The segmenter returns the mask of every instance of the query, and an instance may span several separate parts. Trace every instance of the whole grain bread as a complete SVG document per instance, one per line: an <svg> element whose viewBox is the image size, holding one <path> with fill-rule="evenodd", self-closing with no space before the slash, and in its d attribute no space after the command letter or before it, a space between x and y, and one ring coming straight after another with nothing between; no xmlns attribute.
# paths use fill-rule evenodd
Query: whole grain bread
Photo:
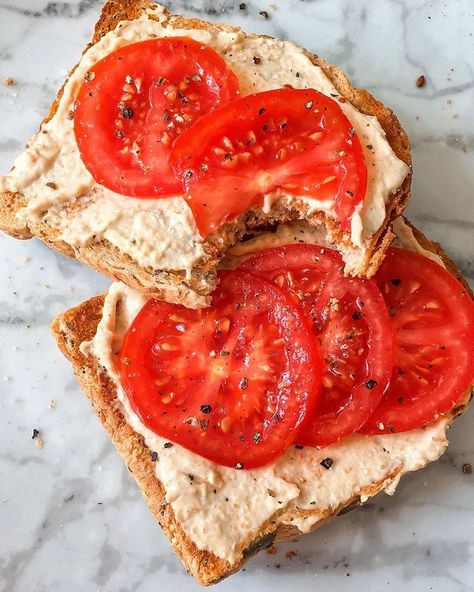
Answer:
<svg viewBox="0 0 474 592"><path fill-rule="evenodd" d="M172 508L165 500L165 492L155 473L155 465L141 435L135 432L125 420L118 404L115 384L92 357L85 356L80 350L80 344L93 338L102 315L104 296L97 296L58 316L52 324L52 331L59 347L72 364L78 381L89 398L93 408L137 483L153 515L169 539L174 550L197 581L204 585L212 584L237 571L255 554L276 542L285 540L301 534L296 527L281 523L277 513L264 523L257 534L245 542L241 561L233 565L209 552L198 549L185 533L176 519ZM361 504L363 500L383 490L389 480L398 478L404 472L400 469L387 475L383 479L359 491L337 508L316 509L318 520L314 528ZM461 281L474 299L474 295L454 264L447 256L440 245L429 240L414 227L410 225L419 243L426 249L439 255L448 269ZM467 393L465 398L449 413L449 422L465 410L472 394ZM311 514L309 510L297 510L301 516Z"/></svg>
<svg viewBox="0 0 474 592"><path fill-rule="evenodd" d="M18 211L26 205L26 198L20 193L7 192L0 195L0 229L13 236L22 239L38 237L59 252L79 260L110 277L121 281L147 294L172 302L177 302L193 308L206 305L209 293L214 289L216 280L215 271L218 263L228 247L233 244L249 229L264 223L306 219L316 224L324 224L344 257L354 256L354 261L348 271L353 274L371 276L376 270L393 238L389 223L404 210L410 195L411 172L387 205L385 222L373 236L365 251L358 250L350 241L347 233L343 231L337 221L321 212L310 213L307 205L295 201L295 205L274 207L268 215L258 209L252 209L209 235L203 242L204 254L189 273L165 269L144 268L128 255L105 239L85 245L67 243L59 237L59 231L42 218L35 222L23 223L17 217ZM340 93L360 111L377 117L395 154L408 165L412 166L408 137L393 112L365 90L354 87L340 69L317 56L308 54L311 60L322 69ZM143 14L152 4L144 0L108 0L104 5L100 18L96 25L92 41L85 50L114 28L121 20L133 20ZM239 30L235 28L195 19L187 19L168 15L168 26L176 28L191 28L211 30ZM56 112L63 90L63 86L44 121L48 121Z"/></svg>

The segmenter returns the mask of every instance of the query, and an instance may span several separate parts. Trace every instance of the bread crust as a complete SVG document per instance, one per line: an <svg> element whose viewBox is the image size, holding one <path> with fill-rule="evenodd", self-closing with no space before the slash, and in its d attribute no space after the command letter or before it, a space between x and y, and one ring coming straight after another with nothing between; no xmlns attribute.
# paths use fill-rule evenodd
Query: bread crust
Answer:
<svg viewBox="0 0 474 592"><path fill-rule="evenodd" d="M96 359L84 355L79 348L81 343L93 338L102 315L104 294L91 299L57 317L52 324L51 329L60 349L73 365L76 377L89 398L95 411L131 473L135 478L152 514L160 525L187 569L200 584L207 585L215 583L237 571L257 552L268 547L274 542L282 541L301 534L297 527L279 523L279 512L264 523L257 534L242 544L243 558L239 563L233 565L209 552L198 549L181 528L174 515L172 508L166 501L163 487L156 476L154 463L141 435L133 431L123 416L118 401L115 385L98 364ZM401 473L400 469L387 475L381 480L362 490L336 509L326 509L313 529L361 504L361 498L374 495L382 490L388 482L399 477ZM457 268L438 244L430 241L410 223L417 239L424 248L438 254L454 276L465 285L474 300L474 296ZM453 419L464 411L469 401L468 397L450 412L449 420ZM294 516L301 518L321 511L315 510L294 510Z"/></svg>
<svg viewBox="0 0 474 592"><path fill-rule="evenodd" d="M215 270L226 249L242 237L246 230L266 222L295 220L304 218L316 224L325 224L336 244L347 250L353 248L347 234L343 232L338 222L321 212L310 214L307 205L298 204L289 208L276 208L269 214L254 210L244 213L236 221L226 224L210 235L203 241L204 255L187 277L184 272L146 268L140 266L130 257L105 240L85 246L68 244L59 239L57 230L48 225L44 220L26 225L18 220L15 214L27 204L22 193L2 193L0 197L0 229L14 237L24 239L36 236L58 251L70 257L74 257L115 280L119 280L147 294L172 302L178 302L192 308L204 306L209 302L208 296L216 286ZM393 111L374 98L368 91L354 87L340 69L307 52L311 60L322 69L341 94L360 111L377 117L396 155L411 167L411 160L409 140ZM393 238L389 223L404 210L410 195L411 171L387 206L386 219L379 231L372 237L364 258L351 273L370 276L375 272ZM104 35L115 28L119 21L137 19L151 4L143 0L109 0L105 4L96 26L92 40L86 47L84 52ZM200 20L172 16L173 27L220 30L239 30L235 27L215 24ZM45 123L55 114L64 88L63 84L44 121Z"/></svg>

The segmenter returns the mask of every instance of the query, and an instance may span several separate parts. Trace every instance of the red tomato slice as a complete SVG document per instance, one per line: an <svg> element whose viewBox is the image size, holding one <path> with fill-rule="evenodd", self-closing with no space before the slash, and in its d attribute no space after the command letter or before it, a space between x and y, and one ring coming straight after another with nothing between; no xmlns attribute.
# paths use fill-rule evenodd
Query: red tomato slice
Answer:
<svg viewBox="0 0 474 592"><path fill-rule="evenodd" d="M474 380L474 304L469 293L450 273L433 261L418 254L395 248L389 251L375 278L388 306L395 332L395 366L390 386L383 398L382 402L361 431L366 434L375 434L405 431L419 427L433 421L453 408L462 397Z"/></svg>
<svg viewBox="0 0 474 592"><path fill-rule="evenodd" d="M378 405L389 382L393 366L393 335L390 321L384 301L376 285L372 281L346 277L342 273L343 264L339 254L332 250L313 245L292 244L263 251L243 264L241 268L273 281L291 293L313 325L313 330L319 343L323 360L322 396L315 415L308 418L302 432L298 437L298 443L307 445L323 447L335 442L359 429Z"/></svg>
<svg viewBox="0 0 474 592"><path fill-rule="evenodd" d="M351 125L336 101L312 89L299 90L287 88L251 95L222 107L219 111L201 118L176 141L172 159L177 174L183 177L190 205L202 237L258 202L262 195L279 190L297 196L304 196L334 203L336 213L344 228L350 228L350 219L356 207L365 198L367 183L367 170L360 142Z"/></svg>
<svg viewBox="0 0 474 592"><path fill-rule="evenodd" d="M158 434L220 464L238 468L251 468L263 465L280 455L294 441L300 430L306 413L313 413L318 400L321 371L319 355L310 329L298 308L284 292L269 282L243 272L220 272L220 286L214 294L211 307L195 310L151 299L139 313L127 333L121 350L120 371L121 383L134 409L146 426Z"/></svg>
<svg viewBox="0 0 474 592"><path fill-rule="evenodd" d="M87 74L77 97L74 119L74 131L82 160L96 181L117 193L135 197L155 197L182 193L182 184L175 177L169 164L170 149L178 135L201 115L212 111L220 104L235 98L238 94L238 79L225 62L214 50L187 37L170 37L145 41L126 46L112 53L94 65Z"/></svg>

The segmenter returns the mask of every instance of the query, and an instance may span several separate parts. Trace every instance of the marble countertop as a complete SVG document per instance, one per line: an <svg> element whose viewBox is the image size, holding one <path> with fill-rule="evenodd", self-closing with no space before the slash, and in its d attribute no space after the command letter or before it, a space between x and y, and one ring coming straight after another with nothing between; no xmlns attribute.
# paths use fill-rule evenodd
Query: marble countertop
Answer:
<svg viewBox="0 0 474 592"><path fill-rule="evenodd" d="M0 592L92 591L111 592L197 590L151 517L137 489L72 376L71 368L58 352L47 328L53 316L106 288L108 282L94 272L51 251L37 240L22 242L1 235L0 248ZM224 20L251 30L292 39L344 68L358 85L368 88L395 110L411 136L414 160L414 192L408 215L432 238L441 242L469 280L474 282L474 6L471 0L449 2L417 0L250 0L243 11L235 0L179 0L165 3L178 12ZM403 480L395 497L382 496L297 542L279 545L276 554L262 554L241 573L219 585L219 591L287 591L302 587L345 592L389 590L451 592L474 590L474 474L463 473L462 466L474 462L473 409L450 430L450 450L439 462ZM102 4L96 0L0 0L0 171L6 171L30 134L34 132L65 76L89 38ZM44 445L38 449L32 439L32 429L38 429ZM419 89L415 82L422 73L427 82ZM11 86L1 84L9 76L17 82ZM269 12L267 21L258 16L261 9Z"/></svg>

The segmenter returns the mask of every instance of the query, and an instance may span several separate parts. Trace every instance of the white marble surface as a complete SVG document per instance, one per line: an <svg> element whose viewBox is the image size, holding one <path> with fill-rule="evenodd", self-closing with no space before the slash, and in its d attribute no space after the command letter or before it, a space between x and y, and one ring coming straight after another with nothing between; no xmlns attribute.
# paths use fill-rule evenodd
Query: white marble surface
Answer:
<svg viewBox="0 0 474 592"><path fill-rule="evenodd" d="M70 367L56 349L47 327L54 315L107 287L107 281L88 269L58 255L36 240L21 242L0 235L0 592L169 591L199 589L185 573L146 508L136 487L75 382ZM442 242L467 276L473 281L474 229L474 5L472 1L371 0L250 0L247 10L240 10L235 0L179 0L167 3L180 13L203 15L294 40L345 68L357 83L372 90L398 113L412 140L415 166L414 199L408 210L413 220L433 238ZM451 448L440 462L404 480L395 498L382 497L297 542L280 545L276 555L261 554L244 572L219 585L219 591L287 591L302 587L347 592L390 590L452 592L474 590L474 475L463 474L462 465L474 462L473 413L471 409L450 431ZM88 39L101 5L95 0L76 0L54 3L43 0L0 0L0 166L5 172L27 138L36 129L65 74ZM45 445L37 449L31 437L33 428L39 429ZM418 89L414 83L420 74L426 74L427 86ZM6 87L1 82L8 75L16 80L16 86ZM268 21L258 17L260 9L270 12ZM290 549L299 553L291 560L285 556Z"/></svg>

